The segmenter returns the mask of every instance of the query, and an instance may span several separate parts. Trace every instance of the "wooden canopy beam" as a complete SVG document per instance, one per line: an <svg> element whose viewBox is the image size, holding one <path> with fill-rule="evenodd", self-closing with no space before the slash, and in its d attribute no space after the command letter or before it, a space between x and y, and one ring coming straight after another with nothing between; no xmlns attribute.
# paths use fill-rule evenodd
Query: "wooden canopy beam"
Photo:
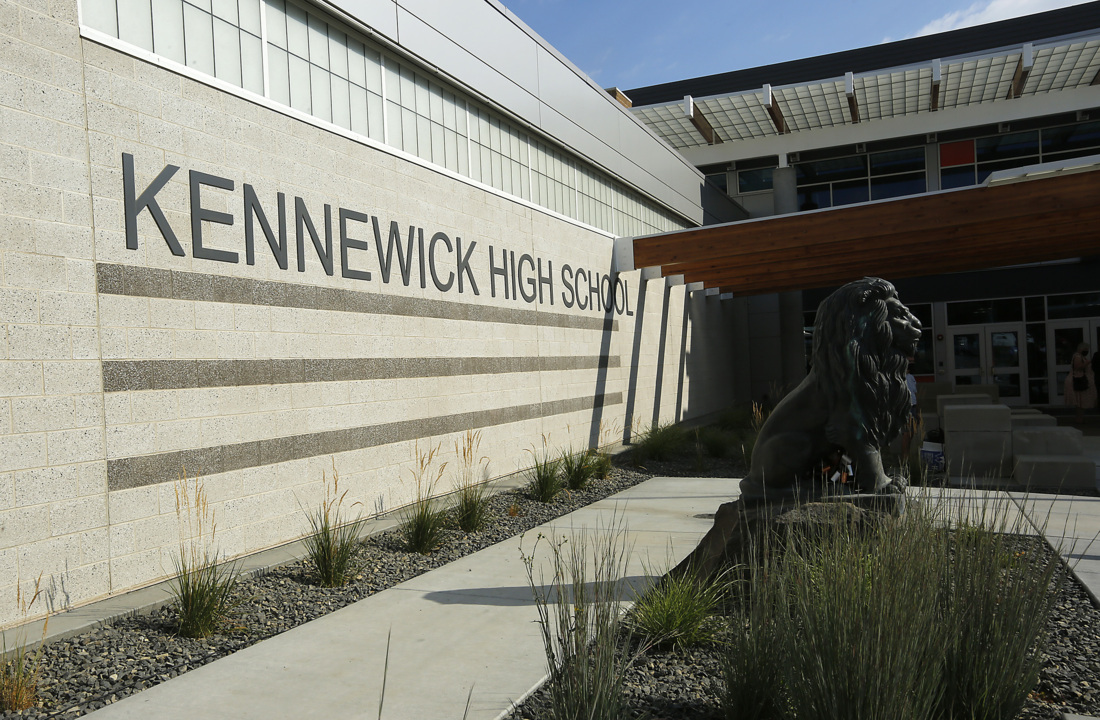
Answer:
<svg viewBox="0 0 1100 720"><path fill-rule="evenodd" d="M785 134L789 132L789 128L780 108L774 98L770 83L763 86L763 104L769 115L776 130L780 134Z"/></svg>
<svg viewBox="0 0 1100 720"><path fill-rule="evenodd" d="M1052 212L1040 213L1026 219L1017 219L978 228L964 227L953 228L934 238L927 238L923 230L893 235L888 243L858 254L871 256L872 260L883 261L894 258L903 258L911 262L922 262L930 251L938 257L948 257L957 252L976 250L994 254L1018 245L1045 250L1033 240L1038 236L1059 237L1063 234L1075 234L1082 226L1100 227L1100 206L1069 215ZM662 267L664 272L691 275L718 273L733 269L778 264L787 267L832 265L852 262L854 253L844 241L818 243L811 246L794 249L756 252L749 255L715 258L686 263L676 263Z"/></svg>
<svg viewBox="0 0 1100 720"><path fill-rule="evenodd" d="M1012 99L1020 97L1027 79L1033 67L1033 48L1031 43L1025 43L1022 48L1014 74L1010 90L1006 99Z"/></svg>
<svg viewBox="0 0 1100 720"><path fill-rule="evenodd" d="M935 59L932 65L932 81L930 93L930 111L936 111L939 109L941 81L941 60Z"/></svg>
<svg viewBox="0 0 1100 720"><path fill-rule="evenodd" d="M860 113L857 98L855 97L854 80L854 73L848 72L845 76L845 92L848 104L850 120L854 124L860 122Z"/></svg>
<svg viewBox="0 0 1100 720"><path fill-rule="evenodd" d="M694 102L693 97L689 95L684 97L684 107L685 113L693 125L710 145L720 144L724 141L718 136L710 122L702 113Z"/></svg>
<svg viewBox="0 0 1100 720"><path fill-rule="evenodd" d="M736 295L751 295L834 286L868 275L875 275L893 279L918 276L911 272L912 258L897 258L883 261L847 262L817 267L785 268L770 267L760 270L715 275L707 274L707 287L719 287ZM1094 235L1087 233L1059 238L1059 246L1054 253L1037 254L1034 250L1008 249L998 248L996 265L1003 266L1076 257L1096 252L1096 239ZM945 259L936 270L936 274L971 270L985 266L989 257L989 250L958 255ZM685 275L685 281L699 281L696 275Z"/></svg>
<svg viewBox="0 0 1100 720"><path fill-rule="evenodd" d="M633 243L635 267L660 266L664 275L683 275L686 282L701 282L741 296L832 285L872 273L890 278L913 277L1099 254L1100 242L1100 171L1087 171L1028 180L759 219L635 239Z"/></svg>

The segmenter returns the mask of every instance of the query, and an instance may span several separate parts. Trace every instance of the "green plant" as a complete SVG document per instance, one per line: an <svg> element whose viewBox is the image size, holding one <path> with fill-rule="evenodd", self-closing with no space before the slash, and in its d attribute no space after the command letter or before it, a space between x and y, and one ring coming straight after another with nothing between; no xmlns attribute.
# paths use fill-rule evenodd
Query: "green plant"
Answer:
<svg viewBox="0 0 1100 720"><path fill-rule="evenodd" d="M0 712L17 712L34 707L38 701L38 684L41 674L41 659L49 622L48 614L42 627L42 635L34 652L28 652L25 636L17 643L15 648L9 652L5 640L0 652ZM17 583L16 590L16 603L25 619L30 609L42 594L40 575L35 582L32 597L27 601Z"/></svg>
<svg viewBox="0 0 1100 720"><path fill-rule="evenodd" d="M548 582L541 565L536 582L535 557L539 542L545 538L540 535L530 556L522 554L535 601L549 669L552 720L616 720L624 715L623 688L627 671L643 648L632 652L630 642L620 642L620 603L625 591L624 580L627 556L624 531L616 530L579 531L570 538L548 543L550 551L550 577ZM587 557L591 548L593 557Z"/></svg>
<svg viewBox="0 0 1100 720"><path fill-rule="evenodd" d="M962 717L978 720L991 720L1018 716L1028 695L1037 682L1053 599L1047 589L1056 575L1063 571L1058 555L1052 552L1017 551L1016 539L1022 521L1007 522L1008 514L998 510L992 526L961 525L951 538L954 562L950 578L941 587L944 618L952 629L944 656L944 692L941 716Z"/></svg>
<svg viewBox="0 0 1100 720"><path fill-rule="evenodd" d="M486 457L477 457L481 441L481 431L467 430L461 442L455 444L456 454L460 460L457 495L455 505L455 514L459 527L465 532L470 533L481 529L490 519L489 493L483 481L488 469L483 463L488 461Z"/></svg>
<svg viewBox="0 0 1100 720"><path fill-rule="evenodd" d="M219 567L216 550L212 549L216 533L216 524L213 511L209 506L201 478L188 478L184 469L174 484L176 511L181 537L179 554L175 563L176 574L170 585L180 635L195 638L205 637L216 631L228 617L235 603L232 597L236 584L236 566Z"/></svg>
<svg viewBox="0 0 1100 720"><path fill-rule="evenodd" d="M325 495L320 507L306 515L312 532L304 538L306 553L316 572L320 583L324 587L339 587L345 585L360 569L355 560L356 551L359 545L359 537L363 522L359 517L351 521L344 515L342 506L348 491L340 492L339 477L334 463L331 485L323 474Z"/></svg>
<svg viewBox="0 0 1100 720"><path fill-rule="evenodd" d="M660 425L654 424L636 441L633 453L633 459L636 464L641 465L651 460L660 461L665 461L683 452L687 444L687 435L684 429L680 426L673 424Z"/></svg>
<svg viewBox="0 0 1100 720"><path fill-rule="evenodd" d="M727 718L790 716L805 720L882 717L919 720L954 718L989 720L1015 717L1037 679L1038 663L1051 610L1050 583L1061 567L1058 554L1017 549L1026 519L1007 523L1011 508L992 505L959 508L912 503L902 519L854 525L849 517L839 521L790 526L782 539L768 538L760 554L766 561L752 563L725 664ZM765 707L771 700L758 694L764 686L783 707ZM963 518L956 531L946 529Z"/></svg>
<svg viewBox="0 0 1100 720"><path fill-rule="evenodd" d="M757 434L756 432L749 432L741 439L740 449L746 466L751 466L752 455L754 450Z"/></svg>
<svg viewBox="0 0 1100 720"><path fill-rule="evenodd" d="M724 458L728 456L735 439L733 434L712 426L702 428L699 432L698 441L709 456L716 458Z"/></svg>
<svg viewBox="0 0 1100 720"><path fill-rule="evenodd" d="M561 476L561 463L560 458L553 458L549 455L544 438L541 454L529 449L534 459L534 464L530 472L530 481L528 485L528 491L532 498L540 502L549 503L560 493L564 486Z"/></svg>
<svg viewBox="0 0 1100 720"><path fill-rule="evenodd" d="M939 608L934 591L943 573L943 544L933 532L917 531L920 519L910 516L905 524L893 523L857 530L840 521L810 535L799 527L787 541L781 564L784 586L774 591L785 593L786 612L780 613L786 692L793 714L801 720L834 720L890 717L899 719L931 720L938 703L942 679L937 671L943 656L944 633L938 632Z"/></svg>
<svg viewBox="0 0 1100 720"><path fill-rule="evenodd" d="M713 640L718 628L711 620L728 584L722 576L708 582L699 582L693 572L675 575L666 574L647 586L628 614L628 623L641 635L657 646L674 646L682 648Z"/></svg>
<svg viewBox="0 0 1100 720"><path fill-rule="evenodd" d="M592 470L593 477L601 480L609 478L612 468L612 461L609 454L597 449L589 450L589 463Z"/></svg>
<svg viewBox="0 0 1100 720"><path fill-rule="evenodd" d="M583 490L594 474L592 463L592 457L589 451L577 453L568 450L562 452L559 461L560 470L562 479L567 487L572 490Z"/></svg>
<svg viewBox="0 0 1100 720"><path fill-rule="evenodd" d="M730 622L729 637L725 644L726 651L722 659L722 673L725 686L722 701L727 720L766 720L783 716L787 703L783 677L784 653L778 624L780 605L780 583L775 582L778 571L770 554L758 552L751 565L752 569L742 587Z"/></svg>
<svg viewBox="0 0 1100 720"><path fill-rule="evenodd" d="M750 413L750 426L755 433L759 433L770 413L764 407L763 403L752 402Z"/></svg>
<svg viewBox="0 0 1100 720"><path fill-rule="evenodd" d="M415 464L412 472L416 486L416 500L401 513L399 532L410 551L422 554L428 554L442 544L445 532L446 518L446 511L432 494L446 467L446 462L436 466L436 457L439 445L423 453L417 444L415 451Z"/></svg>
<svg viewBox="0 0 1100 720"><path fill-rule="evenodd" d="M717 422L718 427L724 430L733 432L751 427L752 413L751 405L741 404L723 411L719 416Z"/></svg>

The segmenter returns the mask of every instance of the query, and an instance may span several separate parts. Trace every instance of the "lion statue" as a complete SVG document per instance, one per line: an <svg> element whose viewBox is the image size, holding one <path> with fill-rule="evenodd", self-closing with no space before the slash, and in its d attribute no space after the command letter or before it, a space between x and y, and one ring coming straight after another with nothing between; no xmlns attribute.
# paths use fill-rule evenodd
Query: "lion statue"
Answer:
<svg viewBox="0 0 1100 720"><path fill-rule="evenodd" d="M819 305L814 328L812 369L801 383L779 403L761 428L752 455L750 473L740 482L743 499L779 500L822 491L817 476L822 458L840 448L851 459L860 492L893 492L890 479L884 473L879 450L900 434L910 414L910 397L905 380L908 359L914 355L921 333L920 323L899 300L891 282L869 277L842 286Z"/></svg>

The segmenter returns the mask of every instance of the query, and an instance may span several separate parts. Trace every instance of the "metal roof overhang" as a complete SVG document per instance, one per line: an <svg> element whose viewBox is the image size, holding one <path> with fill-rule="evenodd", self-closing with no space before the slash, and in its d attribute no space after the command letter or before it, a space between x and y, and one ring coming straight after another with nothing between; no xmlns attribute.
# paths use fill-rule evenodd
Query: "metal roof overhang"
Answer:
<svg viewBox="0 0 1100 720"><path fill-rule="evenodd" d="M1100 254L1100 156L1073 161L1027 167L996 173L982 186L718 225L632 239L633 268L660 267L662 276L682 275L685 283L703 283L706 288L741 296L836 286L872 274L889 280L1072 258Z"/></svg>

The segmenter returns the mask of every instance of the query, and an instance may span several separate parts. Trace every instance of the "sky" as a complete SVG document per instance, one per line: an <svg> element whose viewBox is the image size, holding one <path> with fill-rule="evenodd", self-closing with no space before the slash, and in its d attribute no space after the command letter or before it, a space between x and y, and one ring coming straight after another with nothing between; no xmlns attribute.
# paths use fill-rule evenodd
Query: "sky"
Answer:
<svg viewBox="0 0 1100 720"><path fill-rule="evenodd" d="M897 0L603 0L501 0L516 15L601 86L628 89L786 61L960 28L1077 4L1082 0L942 0L905 1Z"/></svg>

